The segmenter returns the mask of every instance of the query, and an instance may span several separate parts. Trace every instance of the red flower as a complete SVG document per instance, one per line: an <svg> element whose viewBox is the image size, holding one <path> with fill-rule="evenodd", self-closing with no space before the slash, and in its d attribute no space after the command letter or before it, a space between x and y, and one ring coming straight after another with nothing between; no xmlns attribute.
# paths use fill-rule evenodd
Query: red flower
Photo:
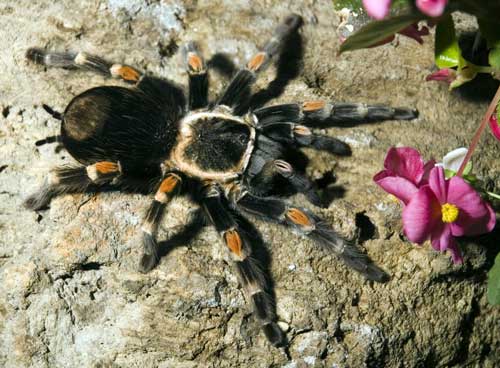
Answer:
<svg viewBox="0 0 500 368"><path fill-rule="evenodd" d="M449 68L444 68L430 74L430 75L426 76L426 81L442 81L447 83L450 84L457 78L457 74L456 70Z"/></svg>
<svg viewBox="0 0 500 368"><path fill-rule="evenodd" d="M497 117L497 112L494 112L491 116L489 120L489 125L491 129L491 131L494 137L498 140L500 140L500 126Z"/></svg>
<svg viewBox="0 0 500 368"><path fill-rule="evenodd" d="M384 170L376 174L373 179L378 185L387 192L395 196L405 204L409 202L412 196L416 194L421 186L427 184L428 177L430 170L434 167L435 161L431 160L424 164L423 159L418 151L410 147L406 147L396 148L392 147L389 150L384 161Z"/></svg>
<svg viewBox="0 0 500 368"><path fill-rule="evenodd" d="M403 225L404 233L410 241L420 244L430 238L433 248L439 251L450 250L454 263L462 263L462 256L454 237L478 235L492 231L496 222L496 216L490 205L482 199L474 189L460 177L454 176L449 180L445 180L443 167L435 167L430 171L429 184L423 186L411 198L403 210Z"/></svg>
<svg viewBox="0 0 500 368"><path fill-rule="evenodd" d="M448 0L416 0L416 5L419 10L423 13L431 17L438 17L442 15L447 4Z"/></svg>
<svg viewBox="0 0 500 368"><path fill-rule="evenodd" d="M363 0L363 5L367 12L369 16L375 19L382 19L389 14L391 3L392 0Z"/></svg>

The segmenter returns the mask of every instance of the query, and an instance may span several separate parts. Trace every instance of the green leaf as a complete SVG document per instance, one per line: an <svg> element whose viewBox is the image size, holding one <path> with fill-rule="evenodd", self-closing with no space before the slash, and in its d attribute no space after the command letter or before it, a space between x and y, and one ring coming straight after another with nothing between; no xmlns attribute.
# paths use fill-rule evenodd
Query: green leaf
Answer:
<svg viewBox="0 0 500 368"><path fill-rule="evenodd" d="M463 172L463 176L467 176L468 175L472 172L473 166L472 161L468 161L466 165Z"/></svg>
<svg viewBox="0 0 500 368"><path fill-rule="evenodd" d="M362 0L333 0L334 9L338 11L339 10L341 10L345 8L352 10L357 10L363 7L362 4ZM401 9L408 6L408 1L406 0L394 0L391 5L391 9Z"/></svg>
<svg viewBox="0 0 500 368"><path fill-rule="evenodd" d="M391 10L397 10L402 9L408 7L408 0L394 0L391 5Z"/></svg>
<svg viewBox="0 0 500 368"><path fill-rule="evenodd" d="M499 69L500 69L500 47L499 47L491 50L489 54L489 64L493 67Z"/></svg>
<svg viewBox="0 0 500 368"><path fill-rule="evenodd" d="M457 88L463 84L468 82L474 79L480 71L480 67L472 63L465 59L460 55L459 57L457 74L455 80L450 84L449 89Z"/></svg>
<svg viewBox="0 0 500 368"><path fill-rule="evenodd" d="M495 262L492 268L488 274L488 282L487 297L490 304L496 305L500 305L500 252L496 257Z"/></svg>
<svg viewBox="0 0 500 368"><path fill-rule="evenodd" d="M372 22L363 27L351 36L347 38L340 48L340 53L360 49L367 48L376 44L386 39L392 35L412 24L425 18L425 16L421 14L405 14L386 19Z"/></svg>
<svg viewBox="0 0 500 368"><path fill-rule="evenodd" d="M473 166L472 161L469 161L466 165L462 174L462 178L471 184L472 184L477 181L477 177L473 174L472 175ZM457 175L457 172L453 170L449 169L444 169L445 177L445 179L449 179Z"/></svg>
<svg viewBox="0 0 500 368"><path fill-rule="evenodd" d="M469 174L467 175L462 175L462 178L470 184L472 185L476 183L478 180L477 176L474 174Z"/></svg>
<svg viewBox="0 0 500 368"><path fill-rule="evenodd" d="M437 25L436 29L435 44L435 62L439 69L447 68L451 68L459 65L461 53L460 50L455 32L454 24L451 15L448 15L441 20Z"/></svg>
<svg viewBox="0 0 500 368"><path fill-rule="evenodd" d="M347 8L347 9L357 11L362 8L362 0L333 0L334 9L338 11Z"/></svg>
<svg viewBox="0 0 500 368"><path fill-rule="evenodd" d="M452 170L448 169L444 169L445 177L446 179L450 179L452 177L456 175L456 172Z"/></svg>

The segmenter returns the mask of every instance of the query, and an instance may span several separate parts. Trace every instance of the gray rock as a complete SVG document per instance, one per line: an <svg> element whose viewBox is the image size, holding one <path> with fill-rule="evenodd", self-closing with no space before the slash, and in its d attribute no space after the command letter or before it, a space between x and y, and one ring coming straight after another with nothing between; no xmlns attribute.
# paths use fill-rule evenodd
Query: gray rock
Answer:
<svg viewBox="0 0 500 368"><path fill-rule="evenodd" d="M447 256L434 253L428 245L419 248L401 240L400 208L372 183L371 177L382 168L383 156L391 144L416 146L426 157L441 157L449 150L468 143L486 107L450 95L445 86L422 82L432 68L432 43L430 38L422 48L406 38L385 47L337 56L338 42L335 32L338 21L330 1L279 2L275 1L170 1L120 0L48 1L4 0L0 5L0 188L0 363L4 367L348 367L492 367L500 365L499 309L486 304L485 275L492 262L490 251L472 242L465 247L465 265L453 266ZM272 254L278 314L290 340L291 361L267 342L252 317L215 231L207 227L194 242L173 250L152 273L144 275L136 271L141 248L137 231L148 200L146 196L111 193L95 195L68 195L55 199L47 211L36 213L22 209L22 199L38 185L51 167L72 162L66 152L55 153L54 146L34 147L34 141L58 132L58 124L41 109L44 102L61 111L73 96L95 85L120 83L82 72L40 68L24 61L25 49L34 46L88 51L182 83L186 80L177 48L189 40L198 40L207 56L217 51L233 54L235 62L243 63L258 47L280 19L293 10L306 18L303 34L307 42L303 75L291 84L279 101L301 101L313 98L380 103L418 108L422 116L416 121L375 124L346 129L329 129L328 134L340 136L354 146L353 157L339 159L326 154L306 150L312 158L309 173L317 179L333 170L348 192L325 210L316 210L346 237L359 235L355 215L363 213L373 226L363 244L370 256L393 276L389 284L370 284L330 255L324 254L311 243L278 226L256 222ZM477 172L499 188L500 161L495 140L486 134L475 158ZM161 239L175 233L189 215L191 204L181 199L171 204L171 214L162 225ZM213 75L212 92L219 90L226 81ZM263 87L272 77L266 73L257 84ZM305 206L302 196L292 200Z"/></svg>

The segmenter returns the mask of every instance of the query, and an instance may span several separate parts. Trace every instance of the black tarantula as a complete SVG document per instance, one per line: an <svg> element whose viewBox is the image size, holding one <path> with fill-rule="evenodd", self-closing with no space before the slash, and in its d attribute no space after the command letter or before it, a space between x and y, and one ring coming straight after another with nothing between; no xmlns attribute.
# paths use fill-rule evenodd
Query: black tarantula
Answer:
<svg viewBox="0 0 500 368"><path fill-rule="evenodd" d="M103 86L90 89L73 98L62 114L43 106L51 115L62 122L60 135L38 141L37 145L59 141L80 166L54 168L39 190L26 199L25 206L34 210L45 208L53 197L65 193L78 193L110 189L155 194L142 225L143 253L139 268L146 273L158 264L162 251L156 240L158 229L168 203L175 195L186 194L199 205L206 220L214 226L228 249L242 285L267 338L275 347L287 346L286 336L279 328L269 279L255 250L254 239L243 228L244 221L239 211L287 226L336 254L349 266L371 280L383 283L388 275L376 266L351 242L341 237L323 220L309 210L292 205L279 198L292 192L303 193L312 204L321 205L315 186L303 173L304 167L293 167L289 158L303 146L342 155L350 154L349 146L338 139L314 133L312 127L342 126L393 119L410 120L418 116L414 109L347 103L327 103L320 101L285 104L263 107L264 94L252 94L251 88L259 74L278 56L278 67L285 56L287 40L297 35L303 21L299 15L290 15L277 27L269 41L243 67L236 71L230 83L215 101L209 103L207 67L194 43L184 48L184 58L189 80L187 102L183 90L167 80L144 75L133 67L109 62L99 57L83 53L49 52L36 48L27 50L27 59L44 66L87 70L118 78L132 84L131 88Z"/></svg>

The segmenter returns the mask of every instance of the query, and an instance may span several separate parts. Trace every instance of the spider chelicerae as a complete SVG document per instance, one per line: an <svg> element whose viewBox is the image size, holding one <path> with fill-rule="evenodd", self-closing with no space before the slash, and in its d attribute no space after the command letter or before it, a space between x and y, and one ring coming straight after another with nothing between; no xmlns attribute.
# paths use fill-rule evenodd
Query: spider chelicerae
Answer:
<svg viewBox="0 0 500 368"><path fill-rule="evenodd" d="M416 110L375 105L313 101L266 106L266 95L251 92L258 75L276 59L278 67L286 64L286 45L297 36L303 20L297 15L290 15L276 28L272 37L244 67L238 69L227 86L215 101L209 101L207 66L194 43L188 43L182 52L190 82L186 98L183 89L166 80L145 75L133 67L106 61L102 58L84 53L51 52L36 48L28 49L27 59L44 66L86 70L117 78L132 84L131 88L115 86L102 86L90 89L73 98L62 114L44 105L51 115L62 122L60 135L45 138L36 145L59 141L80 165L59 167L51 171L42 187L26 199L25 206L36 211L45 208L53 197L65 193L97 192L110 189L155 194L142 224L143 252L139 269L145 273L157 265L163 252L156 241L159 225L171 199L178 195L188 195L200 208L197 213L214 226L228 250L242 285L267 338L272 344L279 347L288 345L286 336L278 325L269 278L255 250L254 239L244 228L240 212L287 226L339 256L346 264L371 280L382 282L388 278L386 273L376 266L351 242L341 237L323 220L309 210L291 204L279 198L291 193L302 193L314 205L321 206L322 202L314 184L304 173L305 168L293 162L300 147L310 147L339 155L350 155L350 147L340 140L312 132L315 127L343 126L394 119L409 120L417 116Z"/></svg>

